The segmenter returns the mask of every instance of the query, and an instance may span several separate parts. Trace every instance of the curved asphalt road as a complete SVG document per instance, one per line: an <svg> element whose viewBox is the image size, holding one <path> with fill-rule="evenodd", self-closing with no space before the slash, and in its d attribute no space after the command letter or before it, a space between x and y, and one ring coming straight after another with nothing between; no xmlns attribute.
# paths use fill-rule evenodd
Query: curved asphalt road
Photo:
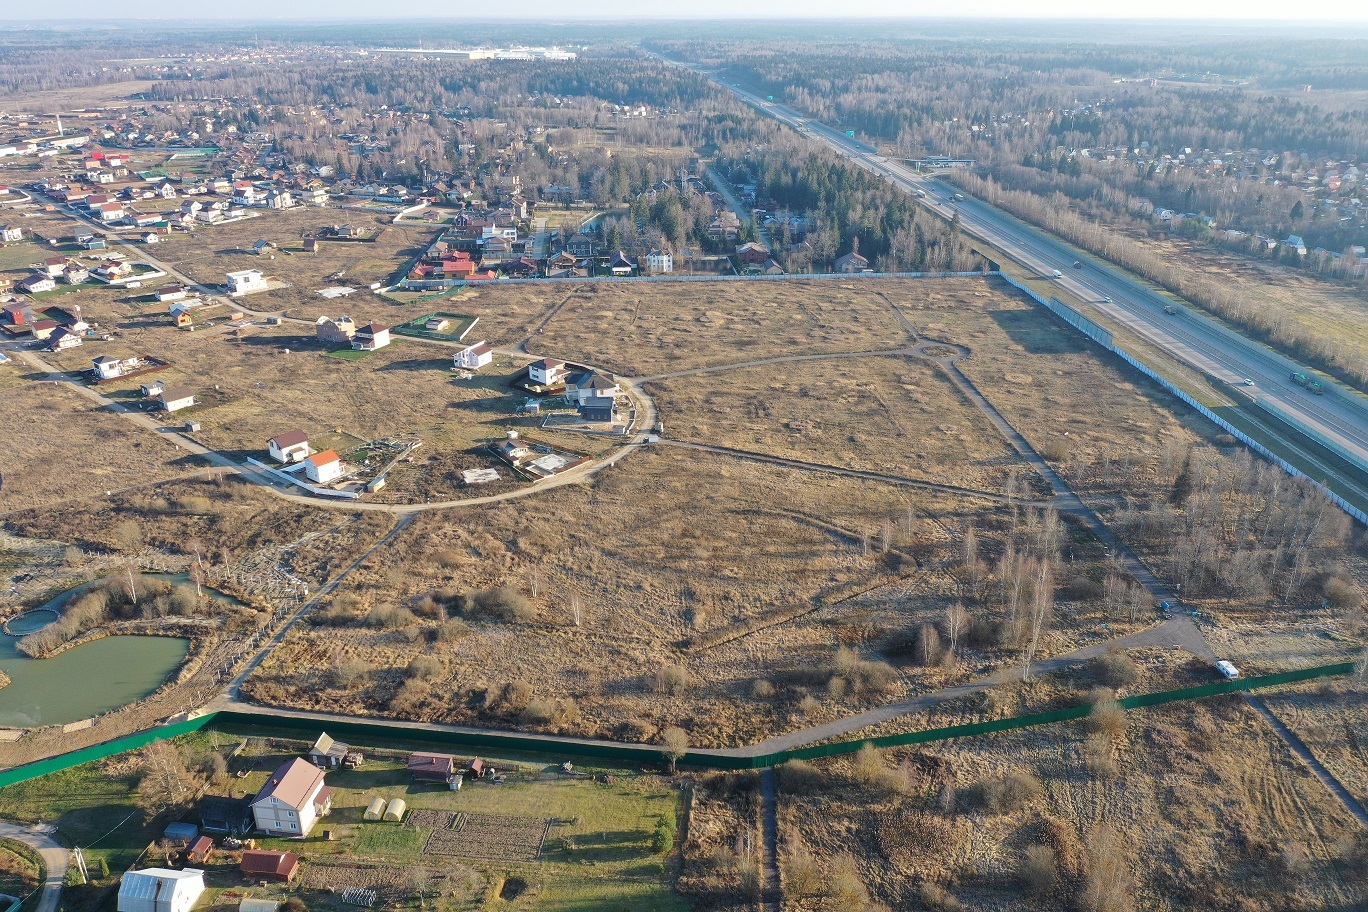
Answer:
<svg viewBox="0 0 1368 912"><path fill-rule="evenodd" d="M45 878L41 889L42 893L35 912L58 912L59 902L69 864L70 851L57 842L45 831L36 827L28 827L0 821L0 837L22 843L36 850L43 860L45 871Z"/></svg>

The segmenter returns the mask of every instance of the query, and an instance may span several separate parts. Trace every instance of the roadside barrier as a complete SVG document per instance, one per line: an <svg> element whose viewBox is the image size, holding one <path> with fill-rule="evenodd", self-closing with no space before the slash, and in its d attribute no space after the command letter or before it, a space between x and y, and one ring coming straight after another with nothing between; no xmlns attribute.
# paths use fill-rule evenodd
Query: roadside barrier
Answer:
<svg viewBox="0 0 1368 912"><path fill-rule="evenodd" d="M1350 503L1320 482L1296 468L1220 416L1110 340L1110 333L1106 334L1106 342L1077 324L1062 309L1077 313L1056 301L1048 301L1033 290L1003 273L1001 278L1043 306L1145 375L1152 379L1168 392L1183 401L1206 418L1266 459L1277 465L1291 476L1309 480L1346 513L1362 524L1368 526L1368 514ZM1343 459L1341 451L1319 435L1308 435Z"/></svg>
<svg viewBox="0 0 1368 912"><path fill-rule="evenodd" d="M563 758L569 756L633 764L658 764L666 759L658 747L651 745L615 744L571 738L472 731L445 731L410 726L400 721L315 720L253 712L225 710L170 724L53 757L0 771L0 788L140 748L154 742L187 734L217 724L292 735L304 733L310 741L322 730L361 744L370 739L382 748L386 742L542 755ZM1092 709L1084 705L1006 718L985 720L887 736L828 743L765 754L700 751L684 754L679 765L718 770L762 769L794 760L807 760L855 753L867 744L880 748L905 746L984 735L1083 719ZM1351 674L1355 663L1346 662L1122 698L1118 702L1123 709L1136 709Z"/></svg>

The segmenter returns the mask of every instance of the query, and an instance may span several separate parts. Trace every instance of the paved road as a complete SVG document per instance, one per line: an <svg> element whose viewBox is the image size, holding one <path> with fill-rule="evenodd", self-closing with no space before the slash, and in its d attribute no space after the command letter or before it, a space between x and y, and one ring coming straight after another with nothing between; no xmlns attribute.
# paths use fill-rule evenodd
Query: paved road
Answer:
<svg viewBox="0 0 1368 912"><path fill-rule="evenodd" d="M42 858L46 870L40 901L34 912L58 912L59 902L69 863L70 852L43 830L0 821L0 837L20 842L36 850Z"/></svg>
<svg viewBox="0 0 1368 912"><path fill-rule="evenodd" d="M1368 397L1337 383L1327 383L1331 394L1317 398L1289 381L1289 373L1305 369L1266 346L1187 309L1180 317L1166 314L1162 308L1172 300L1111 265L1094 258L984 202L963 196L953 188L934 180L784 105L768 102L740 88L716 82L744 102L850 159L855 164L919 196L927 207L948 219L958 212L964 230L985 240L1042 277L1041 295L1048 296L1053 282L1094 306L1178 360L1232 386L1232 391L1244 395L1316 440L1326 444L1361 469L1368 472ZM1331 489L1359 500L1368 500L1368 487L1360 480L1336 475L1323 479ZM1270 428L1281 444L1315 462L1315 455L1297 435ZM1242 384L1245 378L1255 381L1251 388ZM694 70L685 63L665 61Z"/></svg>

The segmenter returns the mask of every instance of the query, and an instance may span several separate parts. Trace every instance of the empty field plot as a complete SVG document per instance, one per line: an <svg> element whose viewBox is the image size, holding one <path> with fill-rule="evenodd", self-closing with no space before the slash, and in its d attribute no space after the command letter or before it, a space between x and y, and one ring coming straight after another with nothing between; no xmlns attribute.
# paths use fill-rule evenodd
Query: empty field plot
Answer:
<svg viewBox="0 0 1368 912"><path fill-rule="evenodd" d="M673 448L643 450L586 485L455 514L425 514L351 577L350 592L319 612L327 625L297 628L247 685L255 700L303 707L392 712L420 719L511 724L641 740L678 721L708 718L707 726L692 723L698 742L721 746L776 732L811 690L803 669L828 663L837 644L848 644L878 659L877 641L890 630L941 616L956 584L943 568L966 525L993 530L1008 520L996 505L873 482L779 468ZM915 677L898 674L877 689L844 694L815 687L813 711L826 718L908 691ZM463 621L453 638L426 645L425 637L397 639L380 619L403 606L395 622L437 631L436 598ZM391 702L401 672L421 650L439 657L440 673ZM523 593L514 603L462 607L458 597L506 586ZM364 681L333 681L327 663L365 660L377 673ZM759 700L752 696L757 679L773 678L776 690ZM675 666L688 681L681 688L657 676Z"/></svg>
<svg viewBox="0 0 1368 912"><path fill-rule="evenodd" d="M980 411L967 402L933 364L909 357L893 356L792 362L676 378L652 383L648 387L662 415L668 416L667 431L671 438L915 479L1000 492L1007 474L1014 468L1022 472L1022 462Z"/></svg>
<svg viewBox="0 0 1368 912"><path fill-rule="evenodd" d="M1368 694L1347 686L1304 688L1268 694L1262 697L1269 709L1302 740L1317 758L1362 805L1368 806Z"/></svg>
<svg viewBox="0 0 1368 912"><path fill-rule="evenodd" d="M786 355L896 348L910 344L911 337L879 292L885 291L891 299L916 298L931 288L912 285L888 286L866 282L665 283L597 284L580 289L529 344L529 350L603 366L624 374L637 376Z"/></svg>
<svg viewBox="0 0 1368 912"><path fill-rule="evenodd" d="M516 817L474 813L460 813L450 828L434 828L422 850L424 854L431 855L465 857L507 862L536 861L540 856L551 822L548 818Z"/></svg>
<svg viewBox="0 0 1368 912"><path fill-rule="evenodd" d="M890 903L923 880L939 884L968 908L989 908L999 901L1004 877L1037 884L1055 907L1067 907L1075 896L1098 890L1135 908L1344 908L1363 901L1362 884L1343 877L1342 840L1357 833L1356 823L1241 700L1231 698L1129 713L1121 730L1104 736L1079 725L1063 725L825 763L806 779L780 777L779 811L788 847L824 860L837 857L853 843L866 848L853 856L855 870L876 898ZM1088 874L1106 864L1123 874L1104 882ZM834 818L849 822L849 828L832 828Z"/></svg>
<svg viewBox="0 0 1368 912"><path fill-rule="evenodd" d="M135 427L74 391L56 384L29 384L10 390L0 402L0 427L25 429L23 433L6 433L0 468L4 480L0 492L0 511L34 507L53 501L102 493L107 490L168 478L199 468L203 464L151 432Z"/></svg>

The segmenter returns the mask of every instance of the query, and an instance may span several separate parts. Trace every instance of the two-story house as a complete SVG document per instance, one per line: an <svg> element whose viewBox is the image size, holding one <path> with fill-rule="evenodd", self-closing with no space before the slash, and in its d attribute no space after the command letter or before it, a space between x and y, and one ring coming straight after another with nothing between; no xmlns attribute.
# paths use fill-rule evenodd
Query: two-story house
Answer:
<svg viewBox="0 0 1368 912"><path fill-rule="evenodd" d="M302 759L296 758L278 768L252 800L250 805L257 830L272 836L306 836L319 818L327 815L331 808L331 790L325 785L325 771Z"/></svg>

